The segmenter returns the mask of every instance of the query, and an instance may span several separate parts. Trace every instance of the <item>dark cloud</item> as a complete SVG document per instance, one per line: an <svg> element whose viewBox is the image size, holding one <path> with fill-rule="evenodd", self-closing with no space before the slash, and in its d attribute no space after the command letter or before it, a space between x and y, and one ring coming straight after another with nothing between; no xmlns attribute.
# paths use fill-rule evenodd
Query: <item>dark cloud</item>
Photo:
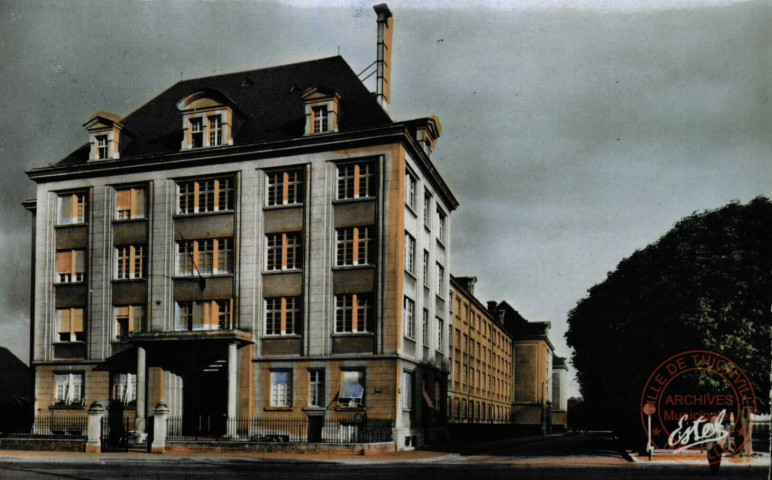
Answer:
<svg viewBox="0 0 772 480"><path fill-rule="evenodd" d="M481 300L506 298L529 318L553 321L553 339L564 354L565 315L582 296L624 257L659 237L685 214L769 193L772 171L769 118L770 3L754 2L733 5L639 11L634 8L575 10L527 8L513 9L424 9L393 4L396 19L392 116L400 119L437 113L445 129L434 159L462 204L453 221L453 273L478 275ZM98 109L125 115L181 78L274 65L336 54L338 49L356 71L370 64L375 54L374 16L369 4L355 2L335 8L308 8L260 2L189 2L7 1L0 4L0 41L4 54L0 68L2 131L0 193L4 250L2 292L6 315L0 322L3 341L26 359L28 304L29 220L19 203L35 193L22 171L56 161L84 142L83 122Z"/></svg>

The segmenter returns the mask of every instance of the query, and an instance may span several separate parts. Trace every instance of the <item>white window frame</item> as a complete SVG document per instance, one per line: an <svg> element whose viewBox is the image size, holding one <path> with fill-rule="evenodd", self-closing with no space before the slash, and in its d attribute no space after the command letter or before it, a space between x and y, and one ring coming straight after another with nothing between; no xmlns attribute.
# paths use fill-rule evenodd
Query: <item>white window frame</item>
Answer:
<svg viewBox="0 0 772 480"><path fill-rule="evenodd" d="M71 193L59 194L57 198L57 225L79 225L87 223L88 205L87 191L80 191ZM69 201L70 217L64 217L64 204Z"/></svg>
<svg viewBox="0 0 772 480"><path fill-rule="evenodd" d="M324 133L329 131L329 124L328 115L329 113L327 105L317 105L311 107L312 117L312 133L315 134Z"/></svg>
<svg viewBox="0 0 772 480"><path fill-rule="evenodd" d="M425 347L429 347L430 343L429 318L430 318L428 309L424 308L422 315L422 342Z"/></svg>
<svg viewBox="0 0 772 480"><path fill-rule="evenodd" d="M432 196L425 188L424 193L424 200L423 209L424 225L428 231L432 231L432 211L431 207L432 201Z"/></svg>
<svg viewBox="0 0 772 480"><path fill-rule="evenodd" d="M66 373L55 373L55 396L54 401L56 405L73 406L85 404L85 372L70 372Z"/></svg>
<svg viewBox="0 0 772 480"><path fill-rule="evenodd" d="M436 264L438 287L437 297L444 298L444 294L445 290L444 287L444 282L445 270L443 265L438 262Z"/></svg>
<svg viewBox="0 0 772 480"><path fill-rule="evenodd" d="M438 240L444 244L446 242L447 230L447 215L442 209L438 207L437 209L438 225L438 229L437 236Z"/></svg>
<svg viewBox="0 0 772 480"><path fill-rule="evenodd" d="M336 200L347 200L363 198L371 198L375 197L377 188L375 173L375 163L371 161L340 164L337 167L337 179Z"/></svg>
<svg viewBox="0 0 772 480"><path fill-rule="evenodd" d="M119 402L124 405L129 405L136 404L137 376L135 373L113 373L112 378L111 400Z"/></svg>
<svg viewBox="0 0 772 480"><path fill-rule="evenodd" d="M299 335L300 322L302 318L301 301L301 297L297 296L290 297L269 297L264 299L264 336L292 336Z"/></svg>
<svg viewBox="0 0 772 480"><path fill-rule="evenodd" d="M144 305L120 305L113 307L113 314L115 330L114 337L117 340L124 340L133 334L144 330L145 317L145 309ZM122 328L121 323L125 321L125 327L126 333L122 333ZM120 315L122 309L126 309L126 316Z"/></svg>
<svg viewBox="0 0 772 480"><path fill-rule="evenodd" d="M415 275L415 262L416 240L410 233L406 232L405 235L405 271L411 274L411 275Z"/></svg>
<svg viewBox="0 0 772 480"><path fill-rule="evenodd" d="M218 114L207 116L207 127L208 133L209 146L218 146L222 145L222 132L222 116Z"/></svg>
<svg viewBox="0 0 772 480"><path fill-rule="evenodd" d="M411 172L407 171L405 173L405 194L406 196L405 201L406 205L411 211L416 212L417 183L417 179Z"/></svg>
<svg viewBox="0 0 772 480"><path fill-rule="evenodd" d="M180 180L176 182L177 199L176 210L176 215L193 215L205 213L224 212L230 212L234 210L235 194L235 180L233 176L225 176L221 177L212 177L197 179Z"/></svg>
<svg viewBox="0 0 772 480"><path fill-rule="evenodd" d="M443 340L444 336L444 320L438 317L435 317L436 329L437 342L436 343L436 351L444 353L444 344Z"/></svg>
<svg viewBox="0 0 772 480"><path fill-rule="evenodd" d="M338 399L340 406L344 408L362 408L366 406L366 398L367 382L365 369L346 369L341 371L341 387ZM352 390L346 391L346 385L355 383L361 387L361 391L358 395L344 396L345 393L356 393Z"/></svg>
<svg viewBox="0 0 772 480"><path fill-rule="evenodd" d="M335 326L334 330L335 334L342 334L373 333L375 320L372 294L368 293L354 293L350 294L335 294Z"/></svg>
<svg viewBox="0 0 772 480"><path fill-rule="evenodd" d="M414 389L415 385L414 380L414 372L405 370L403 370L401 390L402 398L402 410L409 411L414 408Z"/></svg>
<svg viewBox="0 0 772 480"><path fill-rule="evenodd" d="M374 265L375 250L373 235L374 226L359 226L357 227L345 227L336 229L336 256L335 258L336 266L351 266Z"/></svg>
<svg viewBox="0 0 772 480"><path fill-rule="evenodd" d="M322 408L326 407L325 402L325 368L311 368L309 371L309 407Z"/></svg>
<svg viewBox="0 0 772 480"><path fill-rule="evenodd" d="M278 171L270 171L266 173L266 205L270 207L289 205L302 205L304 201L304 193L305 173L302 167Z"/></svg>
<svg viewBox="0 0 772 480"><path fill-rule="evenodd" d="M146 212L147 208L146 201L146 187L115 187L116 196L115 215L115 220L119 220L142 219L146 218ZM119 198L122 192L128 193L128 209L120 209Z"/></svg>
<svg viewBox="0 0 772 480"><path fill-rule="evenodd" d="M82 283L84 281L85 273L85 255L86 251L82 249L76 249L72 250L56 251L56 274L53 282L57 284L78 283ZM69 263L68 268L60 269L60 256L65 254L69 254ZM79 257L83 267L81 272L78 272Z"/></svg>
<svg viewBox="0 0 772 480"><path fill-rule="evenodd" d="M291 408L293 403L293 374L292 370L271 370L270 375L271 387L270 406L274 408ZM286 375L287 383L277 383L278 377Z"/></svg>
<svg viewBox="0 0 772 480"><path fill-rule="evenodd" d="M265 235L265 255L264 259L265 271L298 271L302 270L303 261L302 232L283 232L281 233L270 233Z"/></svg>
<svg viewBox="0 0 772 480"><path fill-rule="evenodd" d="M415 302L411 299L405 295L403 303L403 312L404 336L412 340L415 340Z"/></svg>
<svg viewBox="0 0 772 480"><path fill-rule="evenodd" d="M121 280L140 279L145 277L146 261L144 251L146 246L139 244L135 245L124 245L115 247L115 278Z"/></svg>

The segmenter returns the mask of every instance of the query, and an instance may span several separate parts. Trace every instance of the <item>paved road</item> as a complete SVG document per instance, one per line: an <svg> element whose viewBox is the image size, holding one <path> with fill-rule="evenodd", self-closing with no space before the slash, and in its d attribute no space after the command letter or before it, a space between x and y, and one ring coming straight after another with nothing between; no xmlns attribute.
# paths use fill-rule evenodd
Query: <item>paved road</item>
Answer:
<svg viewBox="0 0 772 480"><path fill-rule="evenodd" d="M471 480L504 479L508 480L551 479L688 479L709 477L707 465L701 468L679 465L654 465L636 464L625 460L610 437L597 434L576 437L568 436L490 443L447 455L414 457L408 461L400 455L371 458L341 458L331 461L277 460L273 458L199 456L192 458L138 454L94 456L72 455L13 456L10 452L0 452L0 479L66 479L75 480L120 479L197 479L258 478L265 480L317 479L322 480L418 479ZM766 467L722 467L721 475L709 478L767 479Z"/></svg>

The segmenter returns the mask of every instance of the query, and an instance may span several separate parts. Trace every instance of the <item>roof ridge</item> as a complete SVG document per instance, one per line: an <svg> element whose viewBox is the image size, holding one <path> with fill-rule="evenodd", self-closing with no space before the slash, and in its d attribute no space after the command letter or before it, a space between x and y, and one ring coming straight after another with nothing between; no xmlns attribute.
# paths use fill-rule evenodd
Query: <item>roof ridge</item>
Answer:
<svg viewBox="0 0 772 480"><path fill-rule="evenodd" d="M232 76L242 74L246 74L258 71L267 71L290 67L303 64L317 63L318 62L327 61L340 58L347 66L348 64L341 55L333 55L333 56L314 59L295 62L280 65L276 65L267 67L242 70L214 75L196 77L187 79L181 80L172 85L172 87L190 82L221 77Z"/></svg>

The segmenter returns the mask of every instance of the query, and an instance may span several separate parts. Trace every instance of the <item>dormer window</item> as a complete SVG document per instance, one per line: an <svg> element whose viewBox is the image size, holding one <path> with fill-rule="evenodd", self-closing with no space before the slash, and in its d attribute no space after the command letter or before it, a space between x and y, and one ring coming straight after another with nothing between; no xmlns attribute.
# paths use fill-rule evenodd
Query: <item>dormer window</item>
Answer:
<svg viewBox="0 0 772 480"><path fill-rule="evenodd" d="M233 111L231 107L232 102L220 92L213 90L207 90L194 93L182 99L177 105L183 116L183 138L181 148L185 150L226 145L233 145L232 130Z"/></svg>
<svg viewBox="0 0 772 480"><path fill-rule="evenodd" d="M108 139L107 135L101 135L96 137L97 143L97 159L107 159L109 154L108 151Z"/></svg>
<svg viewBox="0 0 772 480"><path fill-rule="evenodd" d="M214 146L221 145L222 141L221 121L221 117L218 115L214 116L210 116L208 120L209 120L209 145Z"/></svg>
<svg viewBox="0 0 772 480"><path fill-rule="evenodd" d="M336 92L328 87L321 85L314 85L306 90L302 95L305 105L306 122L305 131L305 135L313 135L334 132L338 132L338 122L339 96Z"/></svg>
<svg viewBox="0 0 772 480"><path fill-rule="evenodd" d="M83 125L89 133L89 160L92 161L98 160L119 159L119 144L121 137L121 132L124 126L120 123L121 118L115 115L104 112L99 112Z"/></svg>
<svg viewBox="0 0 772 480"><path fill-rule="evenodd" d="M312 108L313 122L313 133L317 134L326 132L328 129L328 113L326 104L321 106L314 107Z"/></svg>
<svg viewBox="0 0 772 480"><path fill-rule="evenodd" d="M198 148L203 147L203 118L194 118L190 120L191 142L191 148Z"/></svg>

